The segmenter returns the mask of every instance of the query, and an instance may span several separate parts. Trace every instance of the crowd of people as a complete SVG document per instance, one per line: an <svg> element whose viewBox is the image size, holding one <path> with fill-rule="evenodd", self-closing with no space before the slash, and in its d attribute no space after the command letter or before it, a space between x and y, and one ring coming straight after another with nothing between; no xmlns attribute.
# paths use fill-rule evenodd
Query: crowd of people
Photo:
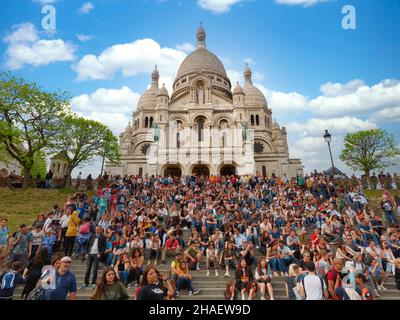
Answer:
<svg viewBox="0 0 400 320"><path fill-rule="evenodd" d="M1 277L0 299L12 299L16 284L23 284L22 298L33 300L51 300L76 299L78 286L70 265L76 258L86 262L87 266L82 290L90 286L94 289L92 298L97 300L146 299L177 299L185 290L190 296L200 292L192 275L204 269L207 277L225 276L227 283L224 297L228 300L274 299L274 278L282 277L285 281L287 298L294 300L306 299L311 300L368 300L377 298L389 277L394 277L396 285L400 291L400 231L399 227L400 199L384 189L378 213L374 211L360 186L346 187L328 175L315 172L309 175L292 178L251 176L207 177L192 176L179 178L163 177L114 176L92 196L80 191L69 197L62 206L57 205L47 214L40 213L31 226L22 224L17 232L10 234L5 218L0 223L0 264L4 269ZM167 257L173 257L167 272L160 272L167 263ZM131 297L128 289L135 289ZM98 269L103 273L98 280ZM188 241L183 234L190 234Z"/></svg>

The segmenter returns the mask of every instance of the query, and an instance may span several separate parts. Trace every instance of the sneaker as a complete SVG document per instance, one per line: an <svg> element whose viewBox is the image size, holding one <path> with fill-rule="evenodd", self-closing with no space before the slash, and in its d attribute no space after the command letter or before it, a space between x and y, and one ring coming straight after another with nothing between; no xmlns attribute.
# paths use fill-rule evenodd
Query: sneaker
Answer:
<svg viewBox="0 0 400 320"><path fill-rule="evenodd" d="M381 286L379 285L377 285L377 290L383 290Z"/></svg>
<svg viewBox="0 0 400 320"><path fill-rule="evenodd" d="M199 288L195 288L193 292L194 295L198 294L200 291L200 289Z"/></svg>
<svg viewBox="0 0 400 320"><path fill-rule="evenodd" d="M211 271L207 270L206 276L210 276L210 272Z"/></svg>
<svg viewBox="0 0 400 320"><path fill-rule="evenodd" d="M192 296L193 294L192 290L191 292L190 290L188 293L189 296Z"/></svg>
<svg viewBox="0 0 400 320"><path fill-rule="evenodd" d="M265 297L261 297L260 300L266 300L266 298Z"/></svg>
<svg viewBox="0 0 400 320"><path fill-rule="evenodd" d="M96 288L98 286L96 284L92 284L92 288Z"/></svg>
<svg viewBox="0 0 400 320"><path fill-rule="evenodd" d="M165 266L166 263L164 262L166 261L162 261L161 265Z"/></svg>
<svg viewBox="0 0 400 320"><path fill-rule="evenodd" d="M200 271L200 266L196 266L196 271Z"/></svg>
<svg viewBox="0 0 400 320"><path fill-rule="evenodd" d="M230 277L230 273L228 272L226 272L224 276L226 277Z"/></svg>
<svg viewBox="0 0 400 320"><path fill-rule="evenodd" d="M183 230L188 230L188 227L184 226L186 227L183 227Z"/></svg>
<svg viewBox="0 0 400 320"><path fill-rule="evenodd" d="M275 300L274 297L270 297L270 300Z"/></svg>
<svg viewBox="0 0 400 320"><path fill-rule="evenodd" d="M246 300L245 297L245 296L246 295L242 294L242 300Z"/></svg>
<svg viewBox="0 0 400 320"><path fill-rule="evenodd" d="M127 289L132 289L133 287L133 285L132 284L128 284Z"/></svg>
<svg viewBox="0 0 400 320"><path fill-rule="evenodd" d="M273 275L274 277L278 277L278 273L276 272L274 272Z"/></svg>
<svg viewBox="0 0 400 320"><path fill-rule="evenodd" d="M148 265L150 265L151 264L151 260L149 260L147 264Z"/></svg>
<svg viewBox="0 0 400 320"><path fill-rule="evenodd" d="M215 270L215 276L218 277L219 275L218 270Z"/></svg>
<svg viewBox="0 0 400 320"><path fill-rule="evenodd" d="M286 271L284 274L287 278L288 274Z"/></svg>
<svg viewBox="0 0 400 320"><path fill-rule="evenodd" d="M179 297L179 293L178 289L175 293L175 297L178 298Z"/></svg>
<svg viewBox="0 0 400 320"><path fill-rule="evenodd" d="M89 286L85 284L84 283L81 287L81 289L87 289Z"/></svg>
<svg viewBox="0 0 400 320"><path fill-rule="evenodd" d="M381 289L385 291L389 290L388 289L382 285L381 284Z"/></svg>
<svg viewBox="0 0 400 320"><path fill-rule="evenodd" d="M158 264L158 260L156 259L154 263L154 265L157 265Z"/></svg>

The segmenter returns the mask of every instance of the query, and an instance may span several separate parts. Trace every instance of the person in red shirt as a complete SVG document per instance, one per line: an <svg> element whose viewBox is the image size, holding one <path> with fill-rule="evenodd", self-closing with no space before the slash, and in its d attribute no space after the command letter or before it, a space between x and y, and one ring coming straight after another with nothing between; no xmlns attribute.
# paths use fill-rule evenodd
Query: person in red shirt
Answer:
<svg viewBox="0 0 400 320"><path fill-rule="evenodd" d="M314 249L315 251L316 246L318 243L320 236L320 230L316 228L315 227L313 234L311 234L310 239L310 245L313 251Z"/></svg>
<svg viewBox="0 0 400 320"><path fill-rule="evenodd" d="M340 287L342 286L340 274L340 269L341 271L343 267L343 263L342 259L337 258L333 260L333 268L327 273L328 289L330 295L330 299L333 300L341 300L341 298L337 295L335 290Z"/></svg>
<svg viewBox="0 0 400 320"><path fill-rule="evenodd" d="M165 265L166 256L175 256L178 251L180 250L179 241L176 239L174 234L171 234L164 244L162 251L162 264Z"/></svg>

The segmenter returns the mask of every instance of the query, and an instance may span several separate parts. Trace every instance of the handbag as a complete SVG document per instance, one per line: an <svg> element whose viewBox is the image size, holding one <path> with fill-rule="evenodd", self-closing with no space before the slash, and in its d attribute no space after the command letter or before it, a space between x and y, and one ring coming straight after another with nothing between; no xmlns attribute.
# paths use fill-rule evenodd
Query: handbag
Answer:
<svg viewBox="0 0 400 320"><path fill-rule="evenodd" d="M40 286L36 286L27 296L27 299L25 300L36 300L36 301L40 300L44 300L44 295L45 289L43 289L43 287L39 285Z"/></svg>

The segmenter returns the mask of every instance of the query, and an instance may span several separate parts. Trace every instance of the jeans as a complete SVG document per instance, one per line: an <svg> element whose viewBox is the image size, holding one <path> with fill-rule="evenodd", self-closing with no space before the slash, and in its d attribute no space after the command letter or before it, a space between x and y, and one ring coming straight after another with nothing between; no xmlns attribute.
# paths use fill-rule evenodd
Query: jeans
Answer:
<svg viewBox="0 0 400 320"><path fill-rule="evenodd" d="M283 259L272 258L269 262L269 264L273 272L281 271L282 272L287 272L287 269Z"/></svg>
<svg viewBox="0 0 400 320"><path fill-rule="evenodd" d="M384 210L386 211L384 211L385 215L386 221L388 225L388 226L392 224L392 223L397 225L397 219L396 215L395 215L393 210L389 211Z"/></svg>
<svg viewBox="0 0 400 320"><path fill-rule="evenodd" d="M192 281L189 279L185 277L179 277L176 283L176 287L177 291L179 291L183 289L188 289L189 291L193 291Z"/></svg>
<svg viewBox="0 0 400 320"><path fill-rule="evenodd" d="M215 233L216 225L212 224L210 224L206 223L206 225L205 223L206 229L208 233L208 234L213 235Z"/></svg>
<svg viewBox="0 0 400 320"><path fill-rule="evenodd" d="M98 268L99 264L99 260L98 255L94 254L90 254L88 258L86 271L85 278L84 283L85 281L85 285L89 285L90 275L93 266L93 271L92 284L96 284Z"/></svg>
<svg viewBox="0 0 400 320"><path fill-rule="evenodd" d="M363 239L366 246L368 246L368 241L371 237L372 239L376 245L379 245L379 241L377 237L374 233L370 234L368 234L364 233L363 235Z"/></svg>

